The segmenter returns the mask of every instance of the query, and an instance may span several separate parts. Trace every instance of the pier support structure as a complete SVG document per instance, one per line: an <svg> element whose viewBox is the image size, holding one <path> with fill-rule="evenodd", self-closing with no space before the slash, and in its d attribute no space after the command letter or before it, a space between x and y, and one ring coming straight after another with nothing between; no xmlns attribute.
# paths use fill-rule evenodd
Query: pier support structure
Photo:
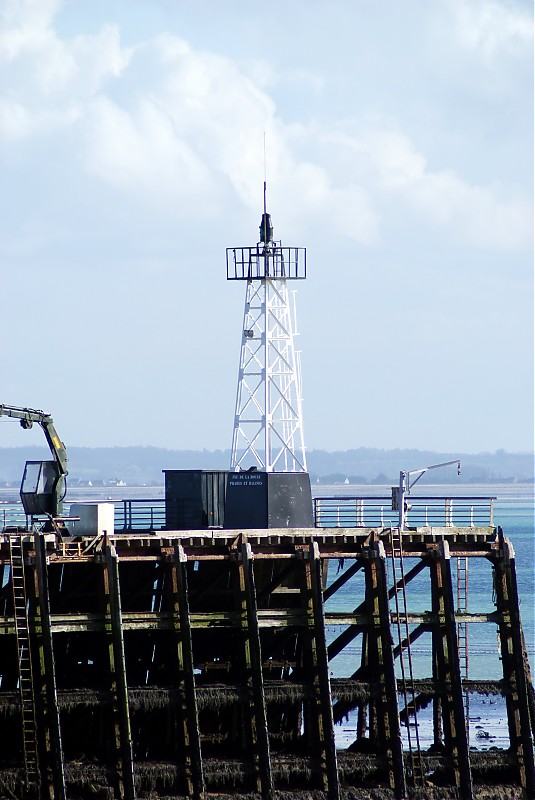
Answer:
<svg viewBox="0 0 535 800"><path fill-rule="evenodd" d="M0 556L10 572L2 592L3 613L0 617L0 729L4 746L0 752L0 795L28 798L117 798L247 796L271 800L308 793L331 800L353 797L416 798L500 798L508 790L525 799L534 798L533 691L520 620L513 548L499 529L458 529L404 531L394 548L391 528L152 532L115 535L100 539L57 542L54 535L5 532L0 540ZM456 637L459 623L496 625L500 635L501 679L492 681L470 680L462 674ZM469 749L463 692L504 697L510 746L503 749ZM486 560L497 599L494 607L475 612L455 609L451 560L456 557ZM28 667L18 654L22 645L16 544L20 545L32 673L31 691L19 692ZM415 643L428 640L427 675L416 670L409 685L401 672L402 659L417 658ZM31 693L35 706L36 764L25 758L29 724L22 705ZM414 580L429 584L430 610L411 610L411 587ZM425 713L431 739L408 739ZM388 560L402 556L408 564L392 583ZM402 588L408 598L405 607L394 601ZM400 637L400 622L408 626Z"/></svg>

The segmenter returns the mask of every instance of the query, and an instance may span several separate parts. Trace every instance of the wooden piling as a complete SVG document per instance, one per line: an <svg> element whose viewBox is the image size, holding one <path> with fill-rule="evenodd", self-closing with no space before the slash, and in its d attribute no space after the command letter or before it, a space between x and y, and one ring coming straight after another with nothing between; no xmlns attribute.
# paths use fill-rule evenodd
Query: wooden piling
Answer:
<svg viewBox="0 0 535 800"><path fill-rule="evenodd" d="M251 731L254 759L258 777L258 788L264 800L273 800L273 783L263 677L262 658L256 599L252 549L249 543L243 542L238 556L237 566L241 601L240 615L244 639L245 671L251 710Z"/></svg>
<svg viewBox="0 0 535 800"><path fill-rule="evenodd" d="M111 544L105 544L104 549L103 581L105 602L105 626L109 642L109 660L115 722L115 737L117 753L117 781L120 800L135 800L136 795L135 791L134 770L128 696L128 687L126 673L118 561L116 547Z"/></svg>
<svg viewBox="0 0 535 800"><path fill-rule="evenodd" d="M530 715L530 705L524 660L524 652L516 582L514 550L510 541L503 536L503 531L499 528L500 558L496 559L494 565L497 605L500 612L499 633L503 676L511 690L506 695L506 702L511 749L515 752L522 789L526 798L535 798L535 770L533 740Z"/></svg>
<svg viewBox="0 0 535 800"><path fill-rule="evenodd" d="M455 779L461 800L473 800L473 790L462 688L455 618L454 596L450 565L450 553L447 541L442 541L434 554L434 562L431 569L433 591L432 596L433 608L439 619L439 624L434 633L433 639L438 668L438 678L448 688L442 700L444 733L447 750L451 754Z"/></svg>
<svg viewBox="0 0 535 800"><path fill-rule="evenodd" d="M307 610L309 617L309 625L313 631L313 638L312 645L313 655L312 662L315 669L314 680L314 687L319 696L319 710L318 721L321 746L321 755L324 766L324 784L329 800L340 800L340 785L338 774L330 680L325 627L324 603L322 590L323 578L318 546L316 542L311 542L305 562L306 583L312 602L307 604Z"/></svg>
<svg viewBox="0 0 535 800"><path fill-rule="evenodd" d="M41 691L44 700L43 727L41 731L42 749L51 763L52 781L44 776L44 789L53 800L66 800L66 794L64 768L64 758L60 723L53 642L51 626L50 601L45 545L43 537L36 532L34 539L35 555L36 595L37 601L36 616L36 633L38 637Z"/></svg>
<svg viewBox="0 0 535 800"><path fill-rule="evenodd" d="M175 542L170 563L171 581L171 599L178 665L179 720L184 748L183 758L188 794L195 800L203 800L205 788L195 684L194 667L187 576L187 557L180 542Z"/></svg>
<svg viewBox="0 0 535 800"><path fill-rule="evenodd" d="M372 617L372 626L369 636L369 660L368 667L379 684L379 692L376 704L370 704L376 715L376 732L373 732L377 748L384 749L389 766L389 783L397 798L404 798L406 794L406 780L398 707L397 684L392 643L384 546L382 542L374 540L371 544L367 569L367 580L366 601Z"/></svg>

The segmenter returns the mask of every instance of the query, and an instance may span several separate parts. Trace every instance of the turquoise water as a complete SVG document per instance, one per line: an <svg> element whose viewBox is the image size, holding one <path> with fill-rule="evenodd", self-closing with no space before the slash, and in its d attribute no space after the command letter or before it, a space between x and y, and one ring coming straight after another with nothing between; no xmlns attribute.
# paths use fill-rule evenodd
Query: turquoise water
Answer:
<svg viewBox="0 0 535 800"><path fill-rule="evenodd" d="M502 527L504 534L512 543L515 553L515 562L523 628L532 672L535 665L535 511L532 487L501 487L466 487L463 494L492 495L497 497L494 507L494 524ZM508 748L509 742L505 702L502 697L469 695L470 745L483 750L493 747ZM499 649L498 628L494 623L472 623L467 626L469 651L468 678L472 680L499 680L503 675ZM475 613L491 612L495 610L491 564L485 558L470 558L468 570L468 611ZM363 577L360 571L332 598L326 603L326 611L353 611L365 597ZM424 569L407 587L407 606L409 611L420 612L431 609L431 601L428 571ZM361 637L357 637L352 644L346 647L331 663L332 677L350 677L360 665L361 653ZM424 678L432 676L431 651L431 635L426 633L416 640L411 648L413 672L415 678ZM418 714L418 730L421 747L427 747L433 742L432 703ZM347 747L354 740L356 733L356 714L352 712L343 724L335 727L338 747ZM316 491L324 496L371 494L370 487L337 487ZM447 495L451 488L434 486L420 491L419 495ZM328 643L332 642L344 629L330 624L327 629ZM455 591L457 559L453 558L451 566ZM332 562L329 583L335 578L338 565ZM405 573L416 563L415 559L405 559ZM402 678L399 658L396 663L397 677ZM386 496L384 486L375 493ZM402 730L404 742L407 747L407 734ZM408 667L405 660L406 676Z"/></svg>
<svg viewBox="0 0 535 800"><path fill-rule="evenodd" d="M513 544L523 627L532 670L535 664L535 620L534 609L535 587L535 547L534 500L531 487L486 487L478 493L471 486L466 493L498 496L494 508L494 523L502 527L505 535ZM502 675L498 646L497 625L489 623L471 623L468 627L469 653L469 679L498 680ZM492 613L495 609L491 564L485 558L470 558L468 569L468 589L467 608L470 613ZM358 573L326 603L326 611L352 611L364 598L364 583L362 574ZM407 610L416 613L431 609L430 581L428 571L424 570L407 585ZM411 649L416 677L427 677L431 676L430 651L430 634L424 634L416 641ZM333 662L335 675L343 677L355 671L355 659L360 659L360 643L357 638L354 645L347 647ZM327 487L333 496L338 493L348 496L355 494L354 487ZM448 494L446 487L430 487L428 494ZM329 625L328 635L331 640L340 632L340 628ZM404 559L405 573L416 563L417 559ZM457 559L453 558L451 567L455 590ZM337 564L332 562L329 583L336 577ZM321 495L328 496L329 491L322 491Z"/></svg>

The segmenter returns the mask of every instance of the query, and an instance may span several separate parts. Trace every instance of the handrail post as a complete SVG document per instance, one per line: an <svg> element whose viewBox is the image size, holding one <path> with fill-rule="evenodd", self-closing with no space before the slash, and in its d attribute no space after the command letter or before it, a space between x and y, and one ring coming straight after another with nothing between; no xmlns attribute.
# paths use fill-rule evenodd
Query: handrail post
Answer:
<svg viewBox="0 0 535 800"><path fill-rule="evenodd" d="M453 502L452 498L446 498L445 503L445 527L453 527Z"/></svg>

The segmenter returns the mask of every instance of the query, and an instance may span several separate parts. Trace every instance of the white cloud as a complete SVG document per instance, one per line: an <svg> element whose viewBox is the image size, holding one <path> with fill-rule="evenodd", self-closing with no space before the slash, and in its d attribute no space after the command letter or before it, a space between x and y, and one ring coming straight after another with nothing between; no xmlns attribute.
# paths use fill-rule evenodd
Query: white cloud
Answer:
<svg viewBox="0 0 535 800"><path fill-rule="evenodd" d="M511 2L500 2L496 0L456 0L453 8L457 34L460 41L465 48L481 53L484 58L490 59L498 52L505 49L511 51L520 46L530 45L533 40L533 15L528 10L527 5L521 5Z"/></svg>
<svg viewBox="0 0 535 800"><path fill-rule="evenodd" d="M282 77L267 69L245 73L231 57L196 49L179 37L166 33L140 42L135 47L123 48L118 27L105 24L96 34L60 39L54 28L54 16L60 3L49 0L9 1L3 10L0 55L13 77L0 96L0 137L7 143L53 131L58 140L75 132L65 156L107 185L138 197L138 204L159 207L173 202L201 216L212 213L230 186L243 206L256 210L264 173L263 142L267 135L269 172L278 206L294 227L321 223L324 229L370 245L378 239L381 215L388 212L384 201L399 196L422 220L457 231L477 246L515 249L531 239L531 216L526 201L504 199L502 188L472 185L448 167L430 170L425 157L402 132L386 130L354 136L340 136L324 121L321 126L284 124L264 86ZM527 39L526 15L498 1L455 4L461 34L468 44L490 53L502 42ZM310 72L287 71L297 80L314 80ZM335 143L322 154L325 141Z"/></svg>
<svg viewBox="0 0 535 800"><path fill-rule="evenodd" d="M75 61L63 43L57 36L52 27L52 22L60 3L49 0L24 0L20 2L9 0L2 14L2 27L0 31L0 60L12 65L16 62L19 70L23 67L26 79L30 79L42 94L50 94L69 81L76 69Z"/></svg>
<svg viewBox="0 0 535 800"><path fill-rule="evenodd" d="M513 250L529 245L531 238L532 209L528 199L504 199L503 187L480 186L472 185L448 169L434 171L429 169L425 156L416 149L408 137L397 131L373 131L357 136L336 134L332 138L334 145L348 152L347 163L350 170L352 160L356 170L365 163L366 186L378 205L382 194L398 197L400 205L407 204L431 224L449 228L467 241L484 248L500 248Z"/></svg>
<svg viewBox="0 0 535 800"><path fill-rule="evenodd" d="M147 202L187 200L190 204L194 198L207 197L213 189L209 170L188 142L177 135L169 115L160 107L146 98L139 101L134 113L129 112L102 96L90 102L86 110L85 131L87 145L86 156L88 169L98 175L104 181L127 190L147 191L146 198Z"/></svg>
<svg viewBox="0 0 535 800"><path fill-rule="evenodd" d="M83 83L83 92L92 94L100 90L107 79L119 77L131 61L135 49L122 47L119 30L116 25L107 24L94 36L78 36L73 39L69 49L77 67L76 75L79 82ZM82 87L73 86L74 90Z"/></svg>
<svg viewBox="0 0 535 800"><path fill-rule="evenodd" d="M241 292L224 288L224 246L254 240L262 199L264 132L267 137L268 204L278 236L287 244L309 246L311 258L302 333L325 354L325 368L355 393L347 363L355 346L372 371L378 363L393 366L385 379L394 385L407 380L389 358L410 307L429 311L426 335L417 344L427 365L449 363L452 385L472 387L463 420L476 416L498 353L507 352L508 385L523 382L531 344L514 323L530 318L531 228L528 136L526 3L491 0L444 0L398 4L389 25L374 3L301 3L310 13L302 15L278 0L279 23L259 52L258 39L239 32L261 30L261 5L213 2L219 17L202 18L190 3L65 0L63 10L58 0L0 0L0 164L5 198L0 239L8 286L3 294L17 298L18 276L24 275L25 307L34 320L60 296L69 331L62 356L65 391L44 401L68 421L71 410L92 403L100 424L83 435L135 441L137 428L119 433L101 420L117 418L132 392L128 381L117 382L116 353L121 354L121 373L136 379L141 338L166 381L163 393L189 426L160 430L157 418L146 437L180 446L226 446L217 432L220 401L235 373L234 355L222 340L241 313ZM219 393L184 394L179 378L216 346ZM509 413L504 395L495 437L520 441L524 421ZM14 363L35 347L36 333L31 324L22 328L8 356ZM320 379L306 404L321 427L329 393ZM351 412L342 405L332 436L352 447ZM374 397L361 411L371 432L385 428ZM101 386L104 361L113 392L87 397L87 385ZM417 433L422 423L407 405L406 428ZM17 303L7 304L5 326L16 326ZM461 280L436 282L452 262ZM101 353L98 382L84 362ZM470 376L454 369L468 352ZM151 387L140 385L141 402L150 402ZM18 395L34 391L35 380L19 386ZM336 347L322 332L336 328ZM474 446L469 425L463 425L468 447ZM377 329L377 309L390 324ZM179 369L169 369L179 347ZM505 322L498 328L487 323L498 316ZM513 418L518 434L507 433ZM441 381L440 368L428 380ZM74 442L80 429L71 421Z"/></svg>
<svg viewBox="0 0 535 800"><path fill-rule="evenodd" d="M312 228L331 232L364 244L371 245L378 239L379 218L371 203L368 191L357 182L349 180L340 186L334 184L327 169L315 163L294 161L290 158L284 158L284 165L277 165L277 179L269 188L276 201L276 206L286 225L301 234Z"/></svg>
<svg viewBox="0 0 535 800"><path fill-rule="evenodd" d="M20 103L0 98L0 139L7 144L12 144L35 135L43 136L56 132L61 135L82 117L83 111L77 103L70 103L64 107L53 109L42 108L38 109L26 107Z"/></svg>
<svg viewBox="0 0 535 800"><path fill-rule="evenodd" d="M45 105L49 108L58 103L64 104L73 98L88 97L99 91L107 79L118 77L128 64L132 55L132 48L121 48L119 31L115 25L105 25L95 35L82 35L63 40L57 34L53 26L54 17L61 3L50 0L23 0L19 2L9 0L0 18L0 63L2 67L2 81L4 93L26 104L30 113Z"/></svg>
<svg viewBox="0 0 535 800"><path fill-rule="evenodd" d="M61 5L60 0L5 0L0 10L0 54L4 59L12 60L27 50L38 50L50 44L50 40L54 38L51 28L51 24L57 11Z"/></svg>
<svg viewBox="0 0 535 800"><path fill-rule="evenodd" d="M503 200L489 187L471 185L449 170L431 171L427 166L424 155L418 153L407 138L397 133L375 136L371 149L371 154L377 166L381 183L389 191L400 193L416 209L430 220L442 226L450 226L453 230L461 232L471 243L484 247L498 247L506 249L514 249L528 245L531 237L531 208L527 201Z"/></svg>
<svg viewBox="0 0 535 800"><path fill-rule="evenodd" d="M30 116L24 106L19 103L0 98L0 137L7 141L16 140L27 136L31 129L31 123Z"/></svg>

